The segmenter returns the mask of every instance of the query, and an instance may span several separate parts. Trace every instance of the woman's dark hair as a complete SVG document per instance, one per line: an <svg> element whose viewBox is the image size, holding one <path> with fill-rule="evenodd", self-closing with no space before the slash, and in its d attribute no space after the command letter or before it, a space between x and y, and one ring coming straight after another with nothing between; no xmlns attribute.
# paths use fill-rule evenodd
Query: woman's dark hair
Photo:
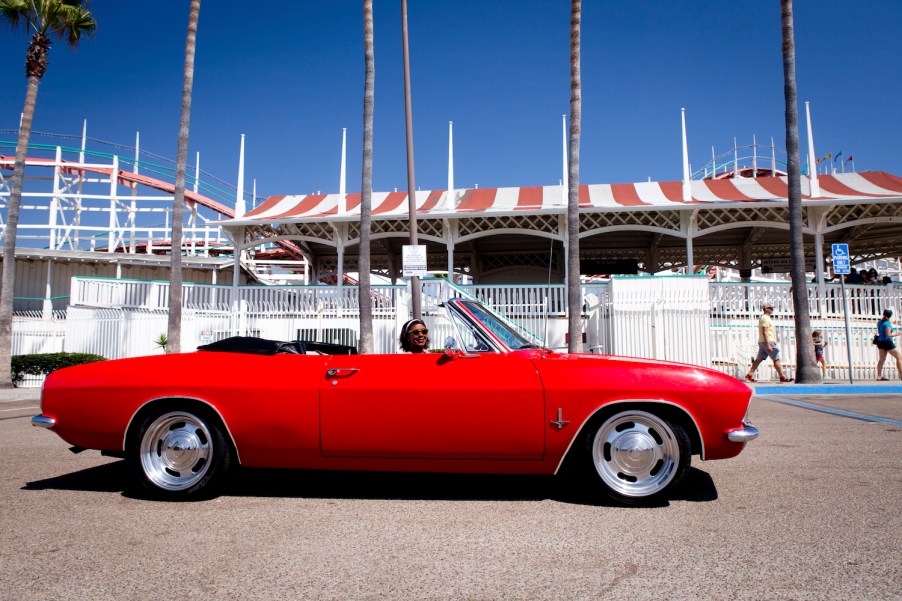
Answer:
<svg viewBox="0 0 902 601"><path fill-rule="evenodd" d="M893 314L893 310L888 308L883 311L883 316L885 320L887 320L891 318Z"/></svg>
<svg viewBox="0 0 902 601"><path fill-rule="evenodd" d="M409 333L413 326L419 324L427 327L424 321L420 319L411 319L402 326L399 338L399 344L401 349L406 352L411 352L409 337ZM428 348L429 339L427 335L426 344Z"/></svg>

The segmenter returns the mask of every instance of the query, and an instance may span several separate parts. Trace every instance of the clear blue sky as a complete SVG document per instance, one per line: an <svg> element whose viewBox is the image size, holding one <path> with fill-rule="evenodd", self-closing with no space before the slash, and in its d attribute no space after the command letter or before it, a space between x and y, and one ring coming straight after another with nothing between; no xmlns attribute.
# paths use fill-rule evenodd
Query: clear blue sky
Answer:
<svg viewBox="0 0 902 601"><path fill-rule="evenodd" d="M612 183L677 180L681 177L680 107L687 109L690 159L695 169L734 141L785 144L779 1L667 0L627 1L586 0L583 4L581 183ZM338 192L342 127L348 130L348 192L360 190L363 79L362 2L346 0L272 3L267 10L229 0L204 1L200 15L190 139L190 162L199 150L202 168L235 183L240 133L246 134L246 189L256 178L258 195ZM409 0L409 18L417 188L446 188L448 122L454 120L455 186L484 187L557 184L561 177L561 116L569 111L569 1L459 0L452 2ZM139 130L142 148L175 159L188 0L147 3L95 0L91 5L98 22L98 34L75 51L55 42L40 90L34 130L78 135L86 118L89 136L132 146ZM806 149L804 101L811 101L817 155L841 152L855 157L856 168L902 173L902 3L898 0L796 0L795 16L802 159ZM399 0L375 0L376 96L374 190L407 189ZM0 129L16 128L25 93L24 60L27 36L5 30L0 35L0 52L5 59L0 96Z"/></svg>

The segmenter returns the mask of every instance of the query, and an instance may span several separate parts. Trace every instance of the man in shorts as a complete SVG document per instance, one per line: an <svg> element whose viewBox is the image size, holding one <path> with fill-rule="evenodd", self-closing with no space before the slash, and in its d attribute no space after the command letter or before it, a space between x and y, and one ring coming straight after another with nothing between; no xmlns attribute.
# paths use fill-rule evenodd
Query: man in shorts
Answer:
<svg viewBox="0 0 902 601"><path fill-rule="evenodd" d="M745 377L746 381L751 382L756 382L754 375L757 368L766 358L770 357L781 382L791 382L794 380L785 376L781 366L779 348L776 342L775 330L770 316L774 310L773 305L769 303L765 303L762 308L763 313L758 322L758 353Z"/></svg>

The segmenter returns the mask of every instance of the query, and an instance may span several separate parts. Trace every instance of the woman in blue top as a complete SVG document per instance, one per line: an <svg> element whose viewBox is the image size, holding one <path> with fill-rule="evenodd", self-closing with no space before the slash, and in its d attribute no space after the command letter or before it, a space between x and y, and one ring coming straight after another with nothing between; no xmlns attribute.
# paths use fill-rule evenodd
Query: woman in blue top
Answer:
<svg viewBox="0 0 902 601"><path fill-rule="evenodd" d="M891 355L895 360L898 374L902 377L902 354L893 342L892 338L902 335L902 331L895 331L890 320L893 314L892 308L883 310L883 318L877 322L878 338L876 343L879 350L879 357L877 365L877 380L884 381L889 379L882 375L883 366L886 359L887 354Z"/></svg>

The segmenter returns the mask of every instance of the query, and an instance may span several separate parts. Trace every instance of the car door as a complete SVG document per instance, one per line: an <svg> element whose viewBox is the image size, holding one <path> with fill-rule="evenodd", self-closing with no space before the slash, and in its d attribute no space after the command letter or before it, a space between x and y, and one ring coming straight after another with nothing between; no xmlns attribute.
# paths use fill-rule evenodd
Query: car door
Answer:
<svg viewBox="0 0 902 601"><path fill-rule="evenodd" d="M401 458L540 460L544 452L544 394L540 379L530 360L516 353L474 353L470 356L450 358L442 354L416 354L335 356L327 364L320 390L320 420L322 453L327 456Z"/></svg>

